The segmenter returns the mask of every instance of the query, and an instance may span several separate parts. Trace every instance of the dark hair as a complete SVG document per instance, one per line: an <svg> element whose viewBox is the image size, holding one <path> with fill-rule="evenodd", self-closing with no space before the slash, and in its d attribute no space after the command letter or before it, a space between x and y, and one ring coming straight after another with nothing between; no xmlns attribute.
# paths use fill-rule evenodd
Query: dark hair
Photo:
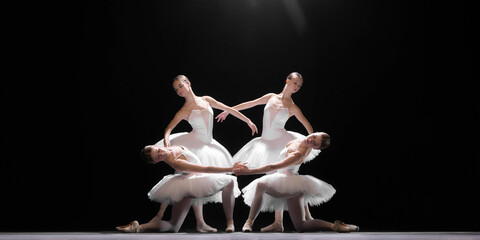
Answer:
<svg viewBox="0 0 480 240"><path fill-rule="evenodd" d="M302 75L300 73L296 72L293 72L291 73L287 76L288 81L289 80L290 80L294 78L299 78L303 79Z"/></svg>
<svg viewBox="0 0 480 240"><path fill-rule="evenodd" d="M146 146L145 148L141 150L141 159L146 162L149 163L153 163L153 159L152 159L150 154L152 149L154 149L150 146Z"/></svg>
<svg viewBox="0 0 480 240"><path fill-rule="evenodd" d="M319 149L321 149L322 150L327 148L328 147L329 147L331 141L330 137L327 133L321 132L320 134L322 137L322 141Z"/></svg>

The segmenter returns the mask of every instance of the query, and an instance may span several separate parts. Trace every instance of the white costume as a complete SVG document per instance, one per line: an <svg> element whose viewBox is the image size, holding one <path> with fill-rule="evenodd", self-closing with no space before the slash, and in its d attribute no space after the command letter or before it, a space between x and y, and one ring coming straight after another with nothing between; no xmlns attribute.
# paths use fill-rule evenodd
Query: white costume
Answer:
<svg viewBox="0 0 480 240"><path fill-rule="evenodd" d="M148 194L149 198L153 201L170 204L177 202L187 197L193 197L192 204L195 205L204 204L208 202L222 202L221 190L233 180L234 184L234 197L238 197L240 194L236 177L231 175L223 174L199 173L178 172L166 176L150 190ZM185 148L184 147L183 155L186 157L187 161L196 164L201 165L200 161L192 152Z"/></svg>
<svg viewBox="0 0 480 240"><path fill-rule="evenodd" d="M251 206L253 200L255 195L257 184L261 182L266 184L268 188L272 189L281 194L290 195L303 194L304 198L304 203L313 206L319 205L327 201L335 194L336 190L331 185L312 176L308 175L299 175L298 170L301 164L296 165L292 165L286 168L278 170L274 173L268 174L253 181L248 185L242 189L244 200L247 205ZM276 198L264 193L264 196L260 211L288 210L285 198ZM279 160L286 158L287 148L284 148L279 156Z"/></svg>
<svg viewBox="0 0 480 240"><path fill-rule="evenodd" d="M263 128L261 137L254 138L245 145L234 155L233 160L235 162L239 161L243 162L247 162L247 166L250 168L257 168L269 164L277 162L279 154L288 142L295 139L305 139L304 135L291 131L287 131L284 127L290 116L288 108L274 108L268 103L264 107L263 122ZM320 152L320 150L312 150L305 162L309 161L317 156Z"/></svg>
<svg viewBox="0 0 480 240"><path fill-rule="evenodd" d="M193 110L189 116L188 121L192 128L192 131L188 133L186 132L171 134L169 138L171 145L180 145L186 147L197 156L201 163L205 166L230 167L233 166L234 162L231 155L228 150L224 147L212 137L213 123L213 110L209 105L208 109L202 110ZM158 142L154 145L164 146L164 142L163 139Z"/></svg>

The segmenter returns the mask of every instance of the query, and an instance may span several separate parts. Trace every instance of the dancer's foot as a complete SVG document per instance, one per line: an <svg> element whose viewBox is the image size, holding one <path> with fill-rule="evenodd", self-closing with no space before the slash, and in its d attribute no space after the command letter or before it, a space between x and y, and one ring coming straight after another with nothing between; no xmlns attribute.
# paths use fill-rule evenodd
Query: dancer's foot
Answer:
<svg viewBox="0 0 480 240"><path fill-rule="evenodd" d="M332 228L332 230L337 232L344 233L348 233L354 231L359 231L359 227L355 225L347 224L343 223L342 221L336 220L333 225Z"/></svg>
<svg viewBox="0 0 480 240"><path fill-rule="evenodd" d="M242 231L245 232L252 232L252 225L253 223L251 221L247 220L242 228Z"/></svg>
<svg viewBox="0 0 480 240"><path fill-rule="evenodd" d="M278 221L275 221L275 222L263 228L261 228L261 232L283 232L284 230L283 223Z"/></svg>
<svg viewBox="0 0 480 240"><path fill-rule="evenodd" d="M227 228L226 226L225 232L230 233L236 232L235 231L235 227L233 221L228 221L227 224Z"/></svg>
<svg viewBox="0 0 480 240"><path fill-rule="evenodd" d="M196 231L201 233L212 232L217 232L217 229L212 227L208 225L204 222L202 223L197 223Z"/></svg>
<svg viewBox="0 0 480 240"><path fill-rule="evenodd" d="M127 225L120 226L116 227L117 230L122 232L129 233L136 233L140 232L139 224L138 221L133 221Z"/></svg>

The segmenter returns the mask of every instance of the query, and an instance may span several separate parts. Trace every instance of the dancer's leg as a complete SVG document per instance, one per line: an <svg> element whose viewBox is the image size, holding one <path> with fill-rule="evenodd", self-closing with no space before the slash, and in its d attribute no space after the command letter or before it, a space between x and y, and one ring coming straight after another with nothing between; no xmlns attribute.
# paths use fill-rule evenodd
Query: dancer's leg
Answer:
<svg viewBox="0 0 480 240"><path fill-rule="evenodd" d="M308 204L304 204L305 218L305 220L311 220L315 219L311 216L311 213L310 213Z"/></svg>
<svg viewBox="0 0 480 240"><path fill-rule="evenodd" d="M275 219L273 223L263 228L261 228L261 232L282 232L284 231L283 222L283 212L282 210L279 210L275 211Z"/></svg>
<svg viewBox="0 0 480 240"><path fill-rule="evenodd" d="M163 218L165 211L168 206L169 205L165 203L161 203L160 208L158 212L155 217L159 218L161 220Z"/></svg>
<svg viewBox="0 0 480 240"><path fill-rule="evenodd" d="M258 183L257 183L255 195L251 205L249 215L242 229L243 232L251 232L254 221L258 215L263 201L263 195L267 186L264 183L260 182Z"/></svg>
<svg viewBox="0 0 480 240"><path fill-rule="evenodd" d="M158 228L154 227L157 226L162 219L165 211L168 206L169 205L165 203L161 203L160 208L156 215L147 223L146 224L142 224L140 229L142 229L142 231L157 231Z"/></svg>
<svg viewBox="0 0 480 240"><path fill-rule="evenodd" d="M174 204L172 208L172 217L170 221L165 221L157 219L157 221L151 221L145 224L139 225L139 232L153 231L168 232L178 232L186 216L191 205L192 198L188 197Z"/></svg>
<svg viewBox="0 0 480 240"><path fill-rule="evenodd" d="M309 231L330 230L332 229L333 225L332 223L322 220L317 219L309 220L305 220L305 210L303 202L303 196L298 197L286 198L289 214L291 219L294 225L295 229L299 232Z"/></svg>
<svg viewBox="0 0 480 240"><path fill-rule="evenodd" d="M233 218L233 213L235 202L235 198L233 193L234 189L234 184L233 179L227 186L223 188L222 193L222 199L223 207L227 223L226 232L234 232L235 230Z"/></svg>
<svg viewBox="0 0 480 240"><path fill-rule="evenodd" d="M257 183L256 191L250 210L249 216L242 229L242 230L247 232L252 231L252 227L254 221L258 215L263 201L263 194L265 193L277 198L288 198L297 196L301 194L302 193L287 194L289 195L280 193L273 189L268 187L265 183L261 182ZM283 216L281 217L282 221L283 221ZM282 225L281 229L282 227L283 229L283 223Z"/></svg>
<svg viewBox="0 0 480 240"><path fill-rule="evenodd" d="M203 215L203 205L192 205L193 210L196 218L196 231L199 232L217 232L217 229L214 228L205 223Z"/></svg>

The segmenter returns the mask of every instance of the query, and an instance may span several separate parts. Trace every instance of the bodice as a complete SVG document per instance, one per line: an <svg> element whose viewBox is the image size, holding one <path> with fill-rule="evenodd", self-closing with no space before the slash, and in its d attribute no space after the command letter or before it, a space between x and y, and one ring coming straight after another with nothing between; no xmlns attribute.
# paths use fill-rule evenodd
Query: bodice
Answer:
<svg viewBox="0 0 480 240"><path fill-rule="evenodd" d="M212 140L213 118L213 110L209 105L208 109L202 110L192 110L192 111L188 119L188 121L192 128L192 132L194 132L200 136L203 141L208 142Z"/></svg>
<svg viewBox="0 0 480 240"><path fill-rule="evenodd" d="M264 107L263 122L262 138L269 140L278 139L285 131L285 125L288 120L290 116L289 113L288 108L276 108L272 107L268 102Z"/></svg>

